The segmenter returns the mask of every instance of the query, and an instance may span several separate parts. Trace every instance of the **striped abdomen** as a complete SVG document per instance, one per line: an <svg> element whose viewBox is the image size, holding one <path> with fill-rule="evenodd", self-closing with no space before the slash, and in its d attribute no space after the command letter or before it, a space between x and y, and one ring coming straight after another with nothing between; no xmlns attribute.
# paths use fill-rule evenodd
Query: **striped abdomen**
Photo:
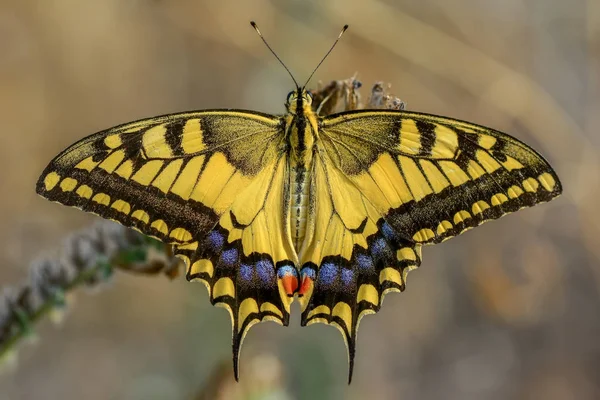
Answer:
<svg viewBox="0 0 600 400"><path fill-rule="evenodd" d="M307 218L309 203L309 193L310 185L309 172L303 167L292 167L291 172L291 185L290 189L291 209L291 216L290 220L291 224L291 230L294 246L297 252L299 252L305 236Z"/></svg>

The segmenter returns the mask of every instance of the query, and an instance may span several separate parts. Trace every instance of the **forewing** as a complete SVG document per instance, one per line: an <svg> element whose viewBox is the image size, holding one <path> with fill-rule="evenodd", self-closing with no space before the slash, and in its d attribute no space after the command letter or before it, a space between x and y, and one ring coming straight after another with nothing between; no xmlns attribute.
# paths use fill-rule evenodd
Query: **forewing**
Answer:
<svg viewBox="0 0 600 400"><path fill-rule="evenodd" d="M550 200L562 192L558 177L547 162L530 147L510 136L494 130L466 122L424 114L386 111L367 111L339 114L325 120L322 127L323 146L339 168L379 210L398 232L417 243L439 242L480 224L525 207Z"/></svg>
<svg viewBox="0 0 600 400"><path fill-rule="evenodd" d="M281 120L276 117L246 111L203 111L152 118L123 125L94 134L76 143L57 156L48 166L38 181L36 192L50 200L91 212L133 228L175 246L174 252L186 261L188 279L200 279L208 286L211 302L228 308L232 318L234 359L237 377L237 357L244 335L253 323L269 318L287 326L289 315L289 297L280 295L277 267L294 264L295 255L284 232L283 222L287 166Z"/></svg>
<svg viewBox="0 0 600 400"><path fill-rule="evenodd" d="M543 158L529 147L516 139L498 131L461 121L423 114L380 110L342 113L323 119L320 128L321 160L314 169L314 210L307 233L310 238L301 260L305 273L301 272L301 278L313 275L314 284L303 304L302 323L321 322L336 324L345 336L352 366L356 333L361 315L378 310L386 290L404 290L407 272L420 264L420 248L423 244L436 243L457 235L484 222L517 210L550 200L560 194L562 189L557 175Z"/></svg>

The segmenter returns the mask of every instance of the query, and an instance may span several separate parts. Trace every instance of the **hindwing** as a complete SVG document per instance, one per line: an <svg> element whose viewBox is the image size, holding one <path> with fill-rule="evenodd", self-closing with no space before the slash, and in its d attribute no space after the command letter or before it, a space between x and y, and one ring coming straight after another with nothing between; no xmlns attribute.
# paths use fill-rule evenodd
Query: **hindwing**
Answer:
<svg viewBox="0 0 600 400"><path fill-rule="evenodd" d="M278 276L295 264L296 257L284 228L287 161L281 118L253 112L239 111L202 111L158 117L121 125L92 135L72 145L52 160L38 181L37 192L47 199L85 210L116 221L174 245L174 252L186 261L188 279L202 281L207 285L212 303L223 306L229 310L232 319L234 360L237 374L238 353L244 336L251 325L262 320L271 320L288 325L290 297L281 295Z"/></svg>
<svg viewBox="0 0 600 400"><path fill-rule="evenodd" d="M362 315L379 311L386 291L404 290L407 273L421 264L421 245L441 242L489 220L498 218L516 210L550 200L560 194L562 190L558 177L545 160L531 148L511 136L477 125L448 118L409 112L377 110L347 112L323 118L320 125L319 158L314 164L313 175L314 199L308 225L306 243L300 254L300 278L307 283L306 294L302 299L302 325L319 322L336 325L343 334L348 346L351 378L357 328Z"/></svg>

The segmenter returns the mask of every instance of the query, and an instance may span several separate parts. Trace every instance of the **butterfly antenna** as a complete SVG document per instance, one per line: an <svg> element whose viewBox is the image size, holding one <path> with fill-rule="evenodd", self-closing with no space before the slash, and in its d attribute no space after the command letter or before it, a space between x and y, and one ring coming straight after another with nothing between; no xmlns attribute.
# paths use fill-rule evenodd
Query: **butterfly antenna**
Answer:
<svg viewBox="0 0 600 400"><path fill-rule="evenodd" d="M267 47L276 58L286 70L294 82L295 85L298 90L299 88L298 84L291 72L288 68L269 45L261 33L257 25L254 21L249 22L253 28L254 28L261 39Z"/></svg>
<svg viewBox="0 0 600 400"><path fill-rule="evenodd" d="M335 41L329 50L315 68L303 86L304 87L307 85L316 71L332 51L346 30L348 29L349 25L345 24L340 33Z"/></svg>

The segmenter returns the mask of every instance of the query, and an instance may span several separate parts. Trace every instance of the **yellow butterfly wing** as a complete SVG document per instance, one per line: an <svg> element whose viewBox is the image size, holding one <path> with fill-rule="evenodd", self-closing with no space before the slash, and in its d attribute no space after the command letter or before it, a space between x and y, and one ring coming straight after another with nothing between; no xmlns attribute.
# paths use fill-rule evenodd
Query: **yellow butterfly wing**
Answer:
<svg viewBox="0 0 600 400"><path fill-rule="evenodd" d="M297 260L284 225L288 169L284 134L280 118L254 112L217 110L168 115L125 124L92 135L72 145L52 160L38 181L37 192L45 198L108 218L174 245L174 252L186 262L188 280L201 280L207 285L212 303L227 308L231 314L233 329L233 346L236 377L239 350L244 336L252 324L264 320L272 320L284 325L288 324L290 299L279 284L282 274L294 272Z"/></svg>
<svg viewBox="0 0 600 400"><path fill-rule="evenodd" d="M387 292L404 290L408 272L421 264L421 245L442 242L486 221L552 199L562 192L558 177L546 161L531 148L512 137L494 130L458 120L411 112L372 110L346 112L321 119L319 149L312 173L314 193L308 223L306 244L300 253L301 279L308 282L302 301L302 325L318 322L332 324L342 332L348 348L351 379L357 331L361 316L378 311Z"/></svg>

